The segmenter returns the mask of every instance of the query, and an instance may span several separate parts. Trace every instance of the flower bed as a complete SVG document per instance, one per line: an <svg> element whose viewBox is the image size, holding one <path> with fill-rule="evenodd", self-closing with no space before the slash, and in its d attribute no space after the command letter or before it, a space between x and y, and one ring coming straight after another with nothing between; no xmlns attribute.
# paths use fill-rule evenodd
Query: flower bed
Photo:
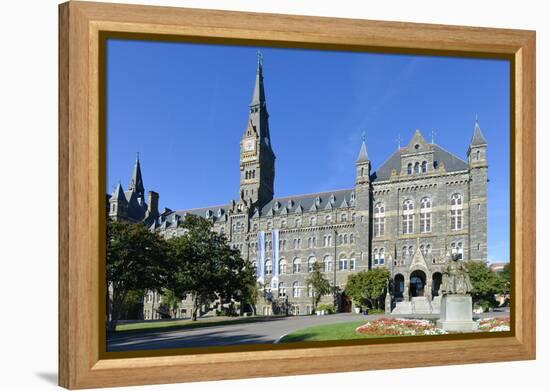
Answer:
<svg viewBox="0 0 550 391"><path fill-rule="evenodd" d="M504 317L502 318L488 318L480 320L479 325L478 331L485 332L499 332L510 331L510 317Z"/></svg>
<svg viewBox="0 0 550 391"><path fill-rule="evenodd" d="M377 337L400 336L410 336L437 335L448 334L448 332L442 329L437 327L433 321L422 319L383 318L370 321L361 326L357 327L355 331L366 336ZM479 325L478 332L497 332L510 331L510 317L502 318L487 318L479 321Z"/></svg>
<svg viewBox="0 0 550 391"><path fill-rule="evenodd" d="M368 322L367 323L356 328L356 332L362 334L379 337L392 336L404 336L427 335L435 335L448 334L445 330L436 327L435 324L428 320L420 319L383 318Z"/></svg>

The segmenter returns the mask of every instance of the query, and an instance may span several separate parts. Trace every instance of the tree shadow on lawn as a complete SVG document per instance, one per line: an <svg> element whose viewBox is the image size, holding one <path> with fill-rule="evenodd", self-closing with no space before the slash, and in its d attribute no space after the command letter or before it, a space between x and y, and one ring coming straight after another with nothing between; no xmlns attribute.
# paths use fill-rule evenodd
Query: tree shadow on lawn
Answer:
<svg viewBox="0 0 550 391"><path fill-rule="evenodd" d="M149 334L154 335L159 333L189 329L203 328L247 323L268 322L278 321L289 318L285 316L273 316L271 317L247 317L221 320L200 319L196 321L186 320L181 320L182 324L177 324L169 326L164 326L160 325L156 327L148 327L141 329L118 330L114 332L107 332L107 340L117 340L121 337L132 334ZM173 320L167 320L167 322L173 322Z"/></svg>
<svg viewBox="0 0 550 391"><path fill-rule="evenodd" d="M142 335L143 338L129 338L125 341L121 341L107 344L107 352L113 352L143 350L171 349L178 348L195 348L234 345L255 344L269 344L273 342L271 338L261 335L248 333L248 334L227 335L227 331L221 330L222 331L212 332L207 334L193 335L165 336L159 336L157 339L151 340ZM238 332L238 330L231 330L231 332Z"/></svg>

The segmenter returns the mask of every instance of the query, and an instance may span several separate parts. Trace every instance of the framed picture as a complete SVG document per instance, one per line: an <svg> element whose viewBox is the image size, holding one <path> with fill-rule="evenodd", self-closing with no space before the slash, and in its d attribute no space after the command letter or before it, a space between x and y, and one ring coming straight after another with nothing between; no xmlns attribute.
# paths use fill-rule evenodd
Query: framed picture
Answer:
<svg viewBox="0 0 550 391"><path fill-rule="evenodd" d="M81 2L60 4L60 83L59 382L66 388L84 388L535 359L535 32L527 31Z"/></svg>

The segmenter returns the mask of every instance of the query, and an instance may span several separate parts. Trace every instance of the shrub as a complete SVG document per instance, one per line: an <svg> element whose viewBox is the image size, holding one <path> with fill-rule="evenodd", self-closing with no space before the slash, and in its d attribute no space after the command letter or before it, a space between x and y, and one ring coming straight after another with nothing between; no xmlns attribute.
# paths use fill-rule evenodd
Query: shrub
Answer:
<svg viewBox="0 0 550 391"><path fill-rule="evenodd" d="M329 314L334 314L335 312L334 307L332 304L328 304L322 303L317 308L318 311L324 311Z"/></svg>

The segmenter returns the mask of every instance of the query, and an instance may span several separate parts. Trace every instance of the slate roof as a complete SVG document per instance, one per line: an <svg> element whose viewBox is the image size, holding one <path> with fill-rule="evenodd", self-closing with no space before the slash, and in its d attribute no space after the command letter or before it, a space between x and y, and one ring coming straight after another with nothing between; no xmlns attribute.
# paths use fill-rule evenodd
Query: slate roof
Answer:
<svg viewBox="0 0 550 391"><path fill-rule="evenodd" d="M476 118L476 121L473 135L469 146L485 145L488 143L487 142L481 130L478 122Z"/></svg>
<svg viewBox="0 0 550 391"><path fill-rule="evenodd" d="M430 146L434 151L434 162L439 165L443 164L447 172L459 171L468 169L469 167L467 163L439 146L435 144L430 144ZM380 181L389 180L393 169L395 169L398 174L401 170L401 154L406 153L408 148L404 147L396 151L371 175L371 179L373 182Z"/></svg>
<svg viewBox="0 0 550 391"><path fill-rule="evenodd" d="M369 160L368 157L367 149L366 148L365 141L363 141L361 147L357 160L357 162L364 162Z"/></svg>

